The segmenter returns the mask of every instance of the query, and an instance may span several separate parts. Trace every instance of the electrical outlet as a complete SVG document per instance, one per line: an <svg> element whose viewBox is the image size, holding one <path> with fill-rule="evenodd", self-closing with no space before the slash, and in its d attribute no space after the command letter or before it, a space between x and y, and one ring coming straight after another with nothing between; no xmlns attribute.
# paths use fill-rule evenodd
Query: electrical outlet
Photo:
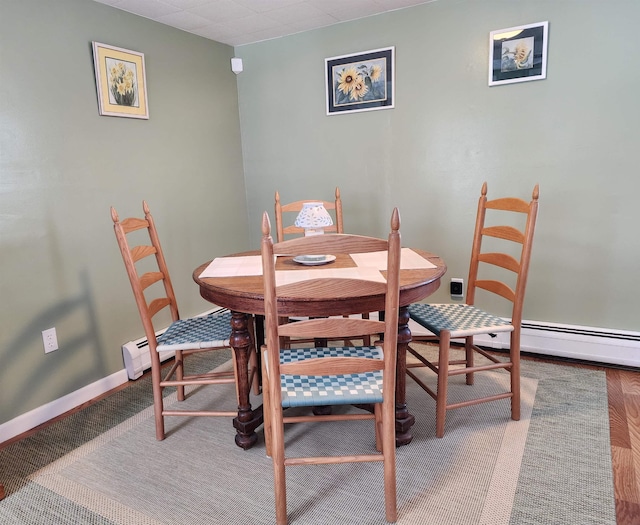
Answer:
<svg viewBox="0 0 640 525"><path fill-rule="evenodd" d="M450 282L450 294L452 299L460 299L464 297L464 280L460 278L452 278Z"/></svg>
<svg viewBox="0 0 640 525"><path fill-rule="evenodd" d="M43 340L45 353L49 353L58 349L58 343L57 338L56 331L55 327L45 330L43 330L42 333Z"/></svg>

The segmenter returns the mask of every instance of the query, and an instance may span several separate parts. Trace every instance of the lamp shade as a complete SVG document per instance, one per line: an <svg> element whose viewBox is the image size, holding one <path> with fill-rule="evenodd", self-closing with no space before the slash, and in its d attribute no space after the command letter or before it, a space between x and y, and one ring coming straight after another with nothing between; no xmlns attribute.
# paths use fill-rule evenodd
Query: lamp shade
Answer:
<svg viewBox="0 0 640 525"><path fill-rule="evenodd" d="M312 234L312 232L323 233L323 228L333 225L332 218L321 202L310 202L304 204L295 221L295 226L305 229L307 235Z"/></svg>

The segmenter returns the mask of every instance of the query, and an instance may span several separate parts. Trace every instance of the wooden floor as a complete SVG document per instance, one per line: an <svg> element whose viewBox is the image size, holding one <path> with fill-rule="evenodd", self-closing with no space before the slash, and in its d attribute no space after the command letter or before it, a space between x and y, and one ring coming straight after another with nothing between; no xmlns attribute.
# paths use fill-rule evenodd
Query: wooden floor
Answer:
<svg viewBox="0 0 640 525"><path fill-rule="evenodd" d="M632 371L583 365L573 365L562 362L563 366L581 366L606 370L609 407L611 448L617 525L640 525L640 371ZM30 435L42 428L45 424L22 435L0 444L0 448ZM85 407L89 402L49 422L49 424ZM0 478L0 499L4 498L4 489ZM121 385L116 390L126 387Z"/></svg>
<svg viewBox="0 0 640 525"><path fill-rule="evenodd" d="M612 369L606 369L608 393L612 457L617 525L640 525L640 372L635 372Z"/></svg>

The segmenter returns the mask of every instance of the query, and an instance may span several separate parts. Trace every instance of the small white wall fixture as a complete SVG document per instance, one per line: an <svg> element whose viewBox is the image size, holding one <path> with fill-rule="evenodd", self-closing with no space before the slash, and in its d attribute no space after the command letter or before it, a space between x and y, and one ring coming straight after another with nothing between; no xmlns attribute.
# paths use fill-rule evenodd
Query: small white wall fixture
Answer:
<svg viewBox="0 0 640 525"><path fill-rule="evenodd" d="M242 59L237 57L233 57L232 59L231 57L231 69L236 75L242 72L243 70L243 63Z"/></svg>

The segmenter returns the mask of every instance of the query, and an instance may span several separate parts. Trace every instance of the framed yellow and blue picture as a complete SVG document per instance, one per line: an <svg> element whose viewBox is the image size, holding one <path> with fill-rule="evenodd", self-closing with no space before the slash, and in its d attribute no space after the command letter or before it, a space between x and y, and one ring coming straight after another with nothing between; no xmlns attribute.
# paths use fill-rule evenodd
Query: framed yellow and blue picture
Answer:
<svg viewBox="0 0 640 525"><path fill-rule="evenodd" d="M490 32L489 53L489 86L545 79L547 67L548 22L543 22L513 27Z"/></svg>
<svg viewBox="0 0 640 525"><path fill-rule="evenodd" d="M325 59L326 105L327 116L349 112L366 111L393 108L395 103L394 94L394 46L355 54L338 56Z"/></svg>

